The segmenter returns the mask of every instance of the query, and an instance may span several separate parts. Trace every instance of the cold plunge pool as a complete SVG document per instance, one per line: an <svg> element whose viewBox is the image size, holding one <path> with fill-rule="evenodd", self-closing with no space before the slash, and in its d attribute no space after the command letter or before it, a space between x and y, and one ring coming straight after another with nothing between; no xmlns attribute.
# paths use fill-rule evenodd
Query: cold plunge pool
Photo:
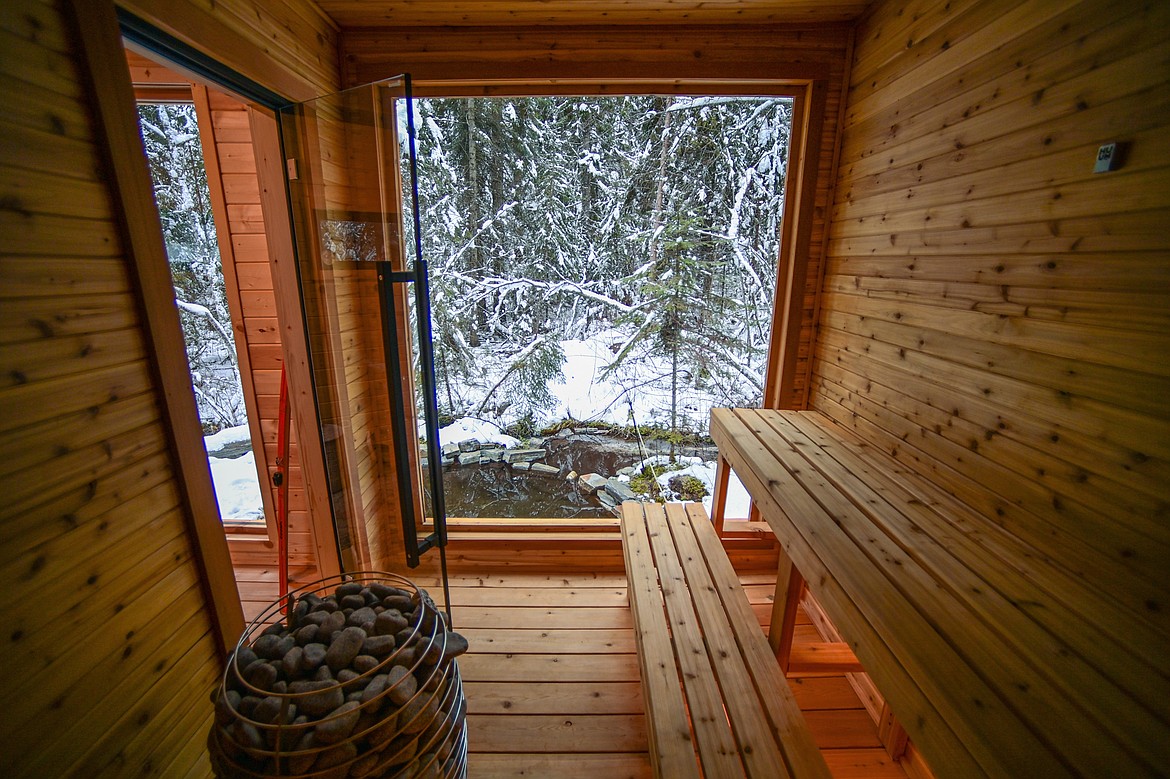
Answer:
<svg viewBox="0 0 1170 779"><path fill-rule="evenodd" d="M576 478L570 481L567 477L573 471L579 475L595 473L608 477L629 466L637 467L642 458L637 442L602 435L580 434L566 437L549 437L538 446L548 451L542 462L559 470L555 475L516 470L501 462L470 465L448 465L442 470L447 516L452 517L589 518L613 517L612 513L595 498L578 487ZM678 455L713 460L717 454L714 446L675 447ZM669 454L669 443L649 439L645 444L646 456Z"/></svg>

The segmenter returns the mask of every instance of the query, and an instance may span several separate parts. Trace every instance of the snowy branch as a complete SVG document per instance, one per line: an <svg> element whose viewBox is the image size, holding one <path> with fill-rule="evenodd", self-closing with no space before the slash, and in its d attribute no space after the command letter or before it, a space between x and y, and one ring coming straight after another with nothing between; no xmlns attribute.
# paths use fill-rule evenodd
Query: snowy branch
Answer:
<svg viewBox="0 0 1170 779"><path fill-rule="evenodd" d="M586 283L566 281L551 282L525 278L486 277L476 278L467 274L447 269L445 272L452 277L481 290L502 291L513 291L525 288L542 290L547 297L562 292L570 292L615 308L625 313L633 313L644 307L645 304L631 306L590 289Z"/></svg>
<svg viewBox="0 0 1170 779"><path fill-rule="evenodd" d="M538 337L508 360L510 364L508 368L498 381L493 385L473 412L472 416L477 416L482 412L488 401L499 387L516 371L523 366L525 362L545 340Z"/></svg>
<svg viewBox="0 0 1170 779"><path fill-rule="evenodd" d="M702 107L712 107L740 103L748 103L754 106L759 106L762 102L760 97L744 96L712 96L706 97L685 98L676 102L664 110L668 112L684 111ZM762 101L767 104L774 104L781 101L773 99Z"/></svg>
<svg viewBox="0 0 1170 779"><path fill-rule="evenodd" d="M533 423L554 421L571 412L620 422L625 402L637 403L636 413L656 425L679 416L694 426L711 403L728 399L749 405L762 391L761 353L766 354L792 102L787 98L739 96L503 98L494 101L421 98L419 159L424 251L430 256L436 356L445 413L506 413L511 422L533 413ZM555 395L556 418L538 416Z"/></svg>
<svg viewBox="0 0 1170 779"><path fill-rule="evenodd" d="M230 357L232 364L236 364L235 345L231 337L223 326L207 307L197 304L193 304L176 297L176 304L181 310L207 321L212 327L225 346ZM180 290L175 289L177 296Z"/></svg>
<svg viewBox="0 0 1170 779"><path fill-rule="evenodd" d="M494 216L487 218L478 228L471 238L467 240L465 244L445 259L449 263L458 259L469 250L475 247L477 240L494 229L495 222L508 211L518 204L514 202L509 202L500 207Z"/></svg>
<svg viewBox="0 0 1170 779"><path fill-rule="evenodd" d="M749 382L757 392L762 393L764 386L763 376L756 372L750 371L742 365L743 357L740 355L734 355L730 353L724 348L715 347L718 352L719 364L730 368Z"/></svg>
<svg viewBox="0 0 1170 779"><path fill-rule="evenodd" d="M652 326L657 319L657 312L652 312L647 315L638 329L622 344L612 362L604 370L601 376L605 377L611 374L625 359L634 346L651 332Z"/></svg>

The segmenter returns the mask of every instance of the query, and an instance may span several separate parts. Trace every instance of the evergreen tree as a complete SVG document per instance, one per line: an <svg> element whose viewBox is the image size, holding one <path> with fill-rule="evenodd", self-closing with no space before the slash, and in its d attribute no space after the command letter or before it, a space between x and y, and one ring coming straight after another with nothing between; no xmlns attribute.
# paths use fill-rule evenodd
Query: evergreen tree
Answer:
<svg viewBox="0 0 1170 779"><path fill-rule="evenodd" d="M757 403L762 392L775 280L791 102L774 98L675 98L638 96L619 98L426 99L418 101L420 179L424 250L430 260L440 405L446 413L537 410L549 401L547 385L561 372L560 340L589 337L614 328L624 334L610 366L611 373L633 372L655 360L668 360L664 375L645 379L670 388L672 427L704 427L707 411L687 399L700 394L731 406Z"/></svg>
<svg viewBox="0 0 1170 779"><path fill-rule="evenodd" d="M194 106L187 104L143 104L139 106L139 119L167 250L200 417L208 432L247 422L233 340L209 192Z"/></svg>

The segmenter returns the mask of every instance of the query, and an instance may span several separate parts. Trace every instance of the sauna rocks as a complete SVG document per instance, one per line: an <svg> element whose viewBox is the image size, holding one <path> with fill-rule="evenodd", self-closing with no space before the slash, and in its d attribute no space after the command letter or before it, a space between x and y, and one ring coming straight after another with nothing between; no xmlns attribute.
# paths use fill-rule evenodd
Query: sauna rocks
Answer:
<svg viewBox="0 0 1170 779"><path fill-rule="evenodd" d="M443 617L425 591L415 594L380 583L347 582L325 597L309 594L292 603L287 622L270 625L251 645L239 648L229 660L226 684L212 694L217 719L208 740L218 776L286 775L312 774L321 779L373 776L409 769L402 776L429 775L424 768L445 763L455 743L442 735L452 713L442 709L451 675L443 672L454 658L468 651L466 638L445 628Z"/></svg>

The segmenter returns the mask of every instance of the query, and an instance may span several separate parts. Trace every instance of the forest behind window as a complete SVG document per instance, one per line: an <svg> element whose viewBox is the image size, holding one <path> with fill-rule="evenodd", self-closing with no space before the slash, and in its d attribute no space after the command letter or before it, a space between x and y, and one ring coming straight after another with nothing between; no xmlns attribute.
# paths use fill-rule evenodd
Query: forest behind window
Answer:
<svg viewBox="0 0 1170 779"><path fill-rule="evenodd" d="M222 518L233 522L262 523L264 512L239 370L196 111L191 103L143 103L138 106L139 121L163 233L196 401Z"/></svg>
<svg viewBox="0 0 1170 779"><path fill-rule="evenodd" d="M759 405L765 380L792 109L788 98L642 96L442 99L415 101L424 252L430 264L439 409L444 423L468 417L491 421L524 437L566 419L704 434L710 407Z"/></svg>

